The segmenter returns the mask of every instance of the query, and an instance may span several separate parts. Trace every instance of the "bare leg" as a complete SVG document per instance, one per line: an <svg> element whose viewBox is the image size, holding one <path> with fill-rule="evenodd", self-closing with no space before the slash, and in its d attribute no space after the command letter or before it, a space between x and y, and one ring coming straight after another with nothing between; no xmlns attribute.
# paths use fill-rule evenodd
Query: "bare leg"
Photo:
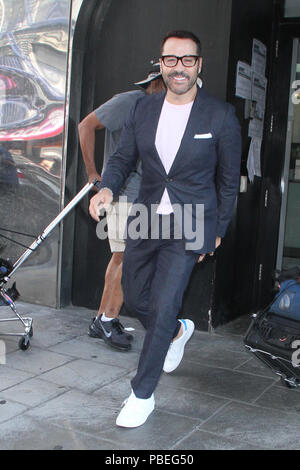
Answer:
<svg viewBox="0 0 300 470"><path fill-rule="evenodd" d="M118 317L121 307L123 303L123 293L121 285L122 270L123 256L123 252L114 252L112 256L107 268L105 276L105 283L100 305L97 316L98 318L104 311L106 316L110 318L114 318Z"/></svg>

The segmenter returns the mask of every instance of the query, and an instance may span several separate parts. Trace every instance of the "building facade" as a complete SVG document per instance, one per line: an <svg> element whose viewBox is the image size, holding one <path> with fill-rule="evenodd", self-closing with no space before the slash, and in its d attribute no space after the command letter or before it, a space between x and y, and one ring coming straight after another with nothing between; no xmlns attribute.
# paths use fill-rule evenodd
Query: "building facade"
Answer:
<svg viewBox="0 0 300 470"><path fill-rule="evenodd" d="M181 309L196 321L197 327L206 330L263 307L272 296L272 270L299 264L300 255L300 195L299 98L300 50L299 3L295 0L253 0L247 3L236 0L151 0L11 0L7 2L0 0L0 200L0 256L17 260L29 244L87 182L78 142L77 125L84 116L116 93L135 89L134 82L143 79L149 70L150 60L158 60L160 40L167 31L175 29L190 29L199 36L203 45L203 85L208 92L234 104L242 127L243 147L240 190L233 219L215 259L210 259L195 268ZM68 304L97 308L103 287L105 270L110 257L108 242L97 240L95 224L88 215L89 197L86 197L17 272L14 277L23 300L56 307ZM249 130L253 101L242 98L236 93L238 61L251 65L254 39L264 44L266 52L265 76L267 87L259 157L259 167L249 179L249 153L252 148ZM97 166L101 171L104 133L99 132L96 141Z"/></svg>

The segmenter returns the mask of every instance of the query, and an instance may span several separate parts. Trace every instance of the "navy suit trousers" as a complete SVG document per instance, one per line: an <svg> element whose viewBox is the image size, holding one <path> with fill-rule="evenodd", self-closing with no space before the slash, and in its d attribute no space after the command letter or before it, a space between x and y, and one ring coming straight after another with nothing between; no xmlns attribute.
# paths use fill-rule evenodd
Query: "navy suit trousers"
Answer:
<svg viewBox="0 0 300 470"><path fill-rule="evenodd" d="M124 294L124 303L129 310L135 313L146 330L145 337L136 374L131 383L133 391L138 398L149 398L152 394L160 377L167 352L172 339L179 331L177 317L180 310L184 293L188 284L191 273L199 256L197 253L185 250L185 241L181 239L163 239L160 233L159 239L149 239L127 240L123 261L122 285Z"/></svg>

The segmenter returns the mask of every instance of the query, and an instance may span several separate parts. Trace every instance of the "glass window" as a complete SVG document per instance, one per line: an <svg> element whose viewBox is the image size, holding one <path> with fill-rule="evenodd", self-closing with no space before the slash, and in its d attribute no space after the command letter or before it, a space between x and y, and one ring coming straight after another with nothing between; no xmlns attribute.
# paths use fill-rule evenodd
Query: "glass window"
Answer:
<svg viewBox="0 0 300 470"><path fill-rule="evenodd" d="M300 172L300 69L300 40L295 41L295 60L292 66L292 77L296 79L292 83L292 101L289 114L291 118L290 125L288 129L288 139L289 145L287 158L289 158L289 166L287 186L287 196L284 243L283 252L282 267L287 269L300 264Z"/></svg>
<svg viewBox="0 0 300 470"><path fill-rule="evenodd" d="M16 242L29 246L32 242L58 214L61 201L63 138L65 107L65 83L66 79L70 28L69 23L70 0L11 0L7 2L0 1L0 28L1 32L0 49L0 249L1 257L8 258L15 264L26 248ZM50 239L39 248L14 275L23 300L50 306L57 306L57 262L59 254L60 233L57 227ZM24 233L32 237L24 237Z"/></svg>
<svg viewBox="0 0 300 470"><path fill-rule="evenodd" d="M284 17L300 17L300 0L285 0L284 11Z"/></svg>

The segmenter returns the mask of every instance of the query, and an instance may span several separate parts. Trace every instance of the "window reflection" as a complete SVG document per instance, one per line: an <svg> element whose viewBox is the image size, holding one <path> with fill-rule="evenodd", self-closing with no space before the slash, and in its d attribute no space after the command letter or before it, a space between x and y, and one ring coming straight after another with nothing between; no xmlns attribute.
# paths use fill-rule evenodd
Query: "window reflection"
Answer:
<svg viewBox="0 0 300 470"><path fill-rule="evenodd" d="M0 0L0 192L0 228L10 229L35 235L39 235L59 211L62 157L62 137L64 121L65 86L66 82L70 0L10 0L4 3ZM38 251L32 255L20 270L38 269L32 276L38 284L32 287L30 281L16 273L19 289L25 300L52 305L56 304L56 269L58 250L58 232L54 232L49 242L42 244ZM23 248L0 237L0 247L1 257L9 257L14 261L24 252ZM16 234L10 238L24 242Z"/></svg>
<svg viewBox="0 0 300 470"><path fill-rule="evenodd" d="M295 45L297 48L297 59L295 64L292 68L292 77L295 78L294 82L296 89L292 88L292 112L293 120L291 130L291 138L288 183L286 212L285 231L282 264L283 268L289 268L300 264L300 95L299 91L300 77L300 40L298 40Z"/></svg>
<svg viewBox="0 0 300 470"><path fill-rule="evenodd" d="M284 16L287 17L300 17L300 4L299 0L285 0L284 5Z"/></svg>

